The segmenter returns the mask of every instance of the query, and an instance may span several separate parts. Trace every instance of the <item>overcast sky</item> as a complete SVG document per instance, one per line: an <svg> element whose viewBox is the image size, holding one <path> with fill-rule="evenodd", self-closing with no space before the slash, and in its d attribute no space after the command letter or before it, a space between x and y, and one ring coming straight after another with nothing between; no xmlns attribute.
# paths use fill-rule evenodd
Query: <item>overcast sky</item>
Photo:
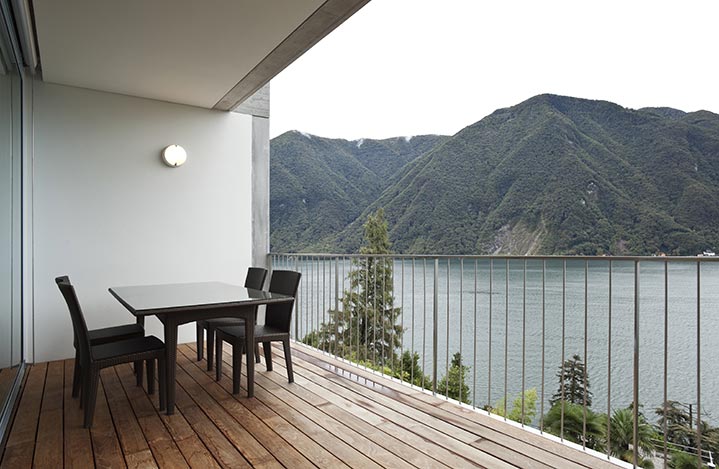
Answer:
<svg viewBox="0 0 719 469"><path fill-rule="evenodd" d="M512 106L540 93L549 93L611 101L630 108L665 105L687 111L705 109L719 114L719 0L669 1L608 0L598 1L373 0L275 78L271 85L271 137L295 129L321 136L350 139L455 133L500 108Z"/></svg>

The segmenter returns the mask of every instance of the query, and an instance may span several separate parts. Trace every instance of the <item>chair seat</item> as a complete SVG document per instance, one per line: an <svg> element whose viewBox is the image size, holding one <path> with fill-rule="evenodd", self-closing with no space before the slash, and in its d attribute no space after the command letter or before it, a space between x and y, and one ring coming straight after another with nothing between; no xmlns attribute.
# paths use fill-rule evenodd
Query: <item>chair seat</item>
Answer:
<svg viewBox="0 0 719 469"><path fill-rule="evenodd" d="M119 326L96 329L87 332L92 346L106 344L111 342L145 336L144 326L137 324L128 324Z"/></svg>
<svg viewBox="0 0 719 469"><path fill-rule="evenodd" d="M275 337L280 337L288 335L287 332L282 331L281 329L265 325L255 325L255 340L261 340L265 339L270 340ZM241 339L244 339L245 335L245 326L233 326L229 327L221 327L216 330L226 337Z"/></svg>
<svg viewBox="0 0 719 469"><path fill-rule="evenodd" d="M114 358L141 354L147 352L160 351L164 349L164 342L155 336L144 336L146 337L135 338L99 345L93 346L91 352L94 359L98 361L105 360L109 360Z"/></svg>
<svg viewBox="0 0 719 469"><path fill-rule="evenodd" d="M229 317L227 318L217 318L199 321L198 321L203 327L207 328L209 326L215 328L226 326L244 326L244 318L237 318Z"/></svg>

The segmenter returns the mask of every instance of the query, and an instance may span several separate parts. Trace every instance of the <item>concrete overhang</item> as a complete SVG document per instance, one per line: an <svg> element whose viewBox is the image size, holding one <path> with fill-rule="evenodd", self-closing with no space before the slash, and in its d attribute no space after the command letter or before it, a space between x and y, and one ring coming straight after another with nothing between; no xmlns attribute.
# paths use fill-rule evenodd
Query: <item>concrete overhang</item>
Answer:
<svg viewBox="0 0 719 469"><path fill-rule="evenodd" d="M48 0L34 0L32 4L42 79L48 82L222 110L232 110L368 2L368 0Z"/></svg>

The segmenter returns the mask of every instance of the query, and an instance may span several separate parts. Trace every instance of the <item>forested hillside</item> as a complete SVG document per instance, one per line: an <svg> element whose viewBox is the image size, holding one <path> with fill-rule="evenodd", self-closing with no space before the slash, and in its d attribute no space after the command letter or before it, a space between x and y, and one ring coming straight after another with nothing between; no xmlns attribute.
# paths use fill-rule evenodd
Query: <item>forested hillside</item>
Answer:
<svg viewBox="0 0 719 469"><path fill-rule="evenodd" d="M395 252L460 254L485 253L538 254L694 254L719 247L719 116L705 111L690 113L668 108L627 109L613 103L542 94L510 108L501 109L449 138L425 137L424 145L415 152L370 152L363 161L348 151L323 152L321 148L357 146L358 142L334 141L319 142L295 132L272 140L272 250L279 251L313 250L355 252L360 244L361 226L370 212L384 206L390 229L390 236ZM314 194L316 211L308 211L304 219L282 215L289 202L306 204L308 193ZM294 180L278 189L274 182ZM290 146L280 140L291 138L297 145ZM277 162L278 146L285 152ZM323 213L321 220L310 213Z"/></svg>

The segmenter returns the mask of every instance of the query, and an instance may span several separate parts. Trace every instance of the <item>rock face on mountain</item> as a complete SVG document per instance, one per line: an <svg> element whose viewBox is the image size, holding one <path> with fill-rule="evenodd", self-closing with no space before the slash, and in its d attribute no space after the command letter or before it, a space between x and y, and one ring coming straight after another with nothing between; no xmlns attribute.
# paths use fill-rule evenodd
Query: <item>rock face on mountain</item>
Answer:
<svg viewBox="0 0 719 469"><path fill-rule="evenodd" d="M306 144L312 141L298 133L290 137L307 139L304 148L283 148L291 152L276 163L274 150L279 137L272 142L272 181L279 180L275 173L289 174L302 181L304 193L285 185L282 200L301 200L309 188L320 192L323 217L292 227L285 222L272 186L273 251L311 250L355 252L361 241L361 227L369 212L384 207L394 251L412 253L469 254L651 254L659 252L693 255L705 249L719 247L719 115L704 111L688 113L668 108L627 109L613 103L542 94L510 108L501 109L449 138L436 137L412 156L407 151L403 162L399 156L372 152L373 168L386 168L383 174L337 152L332 164L328 155ZM305 162L300 173L285 162L293 159ZM278 229L284 237L274 237ZM314 229L314 236L303 235Z"/></svg>

